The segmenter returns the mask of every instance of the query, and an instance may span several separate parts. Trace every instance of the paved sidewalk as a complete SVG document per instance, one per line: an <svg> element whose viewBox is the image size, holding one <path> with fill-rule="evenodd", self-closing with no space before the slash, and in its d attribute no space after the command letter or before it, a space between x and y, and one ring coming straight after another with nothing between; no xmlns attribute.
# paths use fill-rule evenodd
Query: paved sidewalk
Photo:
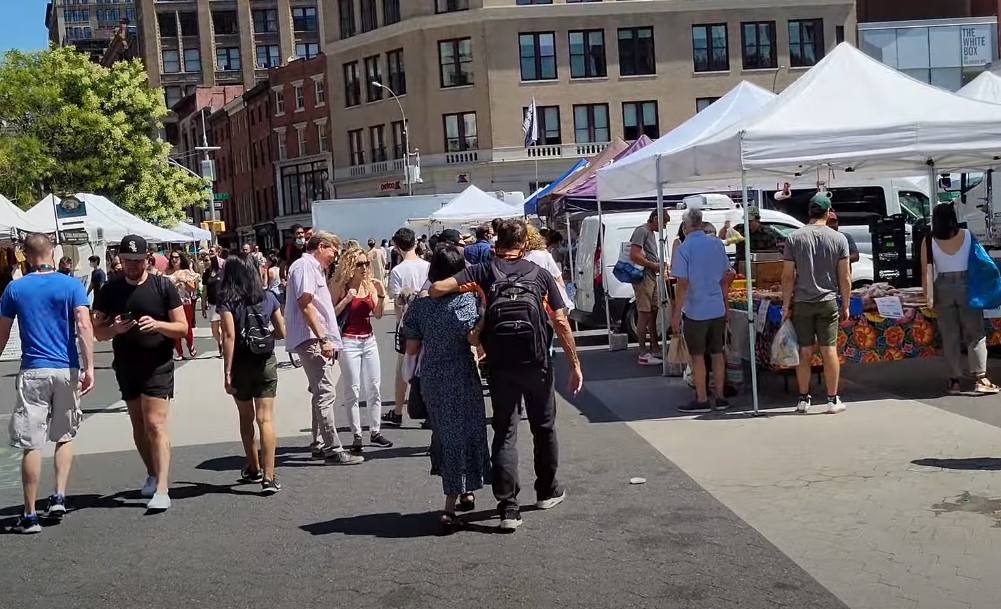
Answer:
<svg viewBox="0 0 1001 609"><path fill-rule="evenodd" d="M569 500L550 512L524 510L525 525L514 535L498 535L489 490L478 492L478 509L468 530L451 537L438 537L436 513L441 501L440 480L428 476L427 432L414 428L385 431L398 444L389 450L367 450L368 463L350 468L321 466L305 457L306 434L296 431L281 438L279 474L286 489L276 497L259 498L256 487L235 485L242 460L236 438L235 415L227 414L218 361L197 360L179 370L178 404L173 413L175 445L172 473L173 508L165 514L146 517L134 490L144 475L138 459L121 438L121 420L97 414L84 424L79 458L72 478L71 511L62 525L47 527L40 536L0 536L0 571L7 573L0 608L71 606L84 608L127 607L297 608L318 606L436 608L457 602L485 609L514 607L760 609L776 607L843 609L845 605L622 423L593 424L574 407L560 399L561 478L569 490ZM277 422L286 430L309 422L300 370L284 370L281 375ZM384 392L391 396L392 360L390 323L382 321L379 327ZM527 425L521 427L523 502L531 503L531 454ZM18 509L19 491L0 488L0 516L12 516ZM647 484L629 485L633 476L645 476ZM59 568L42 568L56 559Z"/></svg>

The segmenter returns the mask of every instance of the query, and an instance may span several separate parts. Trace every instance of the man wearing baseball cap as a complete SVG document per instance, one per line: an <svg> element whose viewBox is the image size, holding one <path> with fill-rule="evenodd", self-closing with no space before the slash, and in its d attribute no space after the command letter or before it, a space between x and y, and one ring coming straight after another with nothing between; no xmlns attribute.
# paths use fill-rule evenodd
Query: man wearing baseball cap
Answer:
<svg viewBox="0 0 1001 609"><path fill-rule="evenodd" d="M784 250L784 265L782 279L783 305L783 321L791 319L797 336L800 349L800 363L796 371L799 393L797 412L806 413L810 408L812 399L810 393L811 360L817 344L822 357L827 395L827 413L836 414L846 410L838 394L839 384L840 364L837 352L838 323L847 319L851 286L848 241L844 235L828 227L831 211L831 201L827 196L818 193L810 200L808 211L809 223L793 232L787 238Z"/></svg>
<svg viewBox="0 0 1001 609"><path fill-rule="evenodd" d="M108 282L98 295L93 306L95 321L95 337L101 341L112 340L114 356L113 366L122 397L126 403L132 425L135 444L147 470L147 477L141 489L142 496L150 498L146 510L159 513L169 508L168 477L170 450L167 419L169 402L174 396L174 364L172 353L174 340L187 334L187 322L179 294L169 278L148 273L145 262L149 250L146 240L138 235L128 235L122 240L118 255L123 264L124 274Z"/></svg>

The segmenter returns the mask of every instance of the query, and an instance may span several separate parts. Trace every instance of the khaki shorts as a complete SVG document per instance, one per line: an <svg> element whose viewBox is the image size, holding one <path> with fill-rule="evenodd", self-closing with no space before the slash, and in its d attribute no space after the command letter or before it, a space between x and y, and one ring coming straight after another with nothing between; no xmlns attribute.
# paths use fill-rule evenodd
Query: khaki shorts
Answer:
<svg viewBox="0 0 1001 609"><path fill-rule="evenodd" d="M639 312L651 312L657 310L659 301L657 281L656 277L645 274L642 282L638 284L633 285L636 303L636 307Z"/></svg>
<svg viewBox="0 0 1001 609"><path fill-rule="evenodd" d="M814 303L800 302L794 302L792 306L791 318L797 337L798 342L801 347L809 347L815 344L822 346L837 346L837 341L839 318L838 302L833 298L832 300Z"/></svg>
<svg viewBox="0 0 1001 609"><path fill-rule="evenodd" d="M255 398L275 398L277 393L278 375L276 358L273 354L266 358L247 356L240 356L234 359L231 374L231 381L234 399L241 401L249 401Z"/></svg>
<svg viewBox="0 0 1001 609"><path fill-rule="evenodd" d="M45 368L20 370L15 381L17 392L15 409L9 423L10 444L12 448L21 450L42 449L47 441L62 443L72 441L78 431L82 418L79 402L78 384L79 370Z"/></svg>
<svg viewBox="0 0 1001 609"><path fill-rule="evenodd" d="M703 356L707 354L712 355L719 355L723 353L726 326L725 317L703 320L693 320L685 317L683 323L683 335L691 357Z"/></svg>

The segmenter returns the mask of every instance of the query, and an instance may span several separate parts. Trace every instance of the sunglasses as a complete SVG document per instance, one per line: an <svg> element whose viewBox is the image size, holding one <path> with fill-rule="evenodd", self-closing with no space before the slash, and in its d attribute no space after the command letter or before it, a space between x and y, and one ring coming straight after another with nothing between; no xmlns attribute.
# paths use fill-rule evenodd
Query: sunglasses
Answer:
<svg viewBox="0 0 1001 609"><path fill-rule="evenodd" d="M364 268L370 266L370 262L368 261L360 261L355 264L356 268Z"/></svg>

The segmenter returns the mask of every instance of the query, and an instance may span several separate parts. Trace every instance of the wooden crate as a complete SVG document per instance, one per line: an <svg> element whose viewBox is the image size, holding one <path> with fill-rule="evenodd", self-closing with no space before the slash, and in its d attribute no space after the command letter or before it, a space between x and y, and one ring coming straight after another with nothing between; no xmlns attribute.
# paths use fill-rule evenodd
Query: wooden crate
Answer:
<svg viewBox="0 0 1001 609"><path fill-rule="evenodd" d="M781 283L784 262L780 260L776 261L768 261L752 262L752 278L756 287L767 289L773 285Z"/></svg>

